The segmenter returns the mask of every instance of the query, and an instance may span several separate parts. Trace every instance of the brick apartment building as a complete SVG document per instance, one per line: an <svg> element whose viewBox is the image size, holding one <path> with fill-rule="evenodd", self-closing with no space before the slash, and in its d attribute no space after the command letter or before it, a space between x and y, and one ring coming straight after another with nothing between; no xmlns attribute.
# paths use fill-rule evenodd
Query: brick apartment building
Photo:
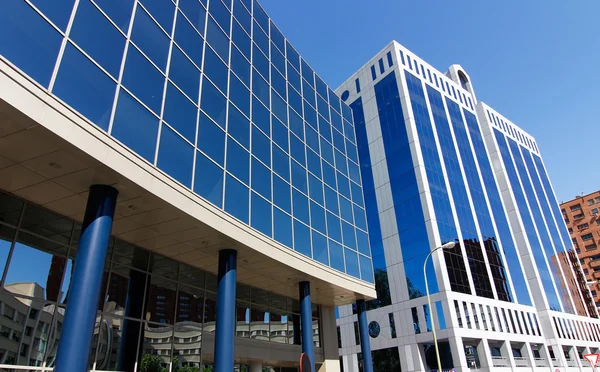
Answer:
<svg viewBox="0 0 600 372"><path fill-rule="evenodd" d="M574 199L561 204L561 210L574 244L583 272L586 284L590 290L593 302L597 308L600 308L600 197L600 190L589 194L580 196Z"/></svg>

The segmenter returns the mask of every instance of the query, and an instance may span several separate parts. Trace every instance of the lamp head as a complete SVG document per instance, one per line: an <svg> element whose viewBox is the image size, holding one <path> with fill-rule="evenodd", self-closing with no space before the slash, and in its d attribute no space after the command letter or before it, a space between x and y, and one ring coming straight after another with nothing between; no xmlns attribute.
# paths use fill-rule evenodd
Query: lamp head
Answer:
<svg viewBox="0 0 600 372"><path fill-rule="evenodd" d="M453 249L456 245L457 244L453 241L450 241L442 245L442 248L445 249Z"/></svg>

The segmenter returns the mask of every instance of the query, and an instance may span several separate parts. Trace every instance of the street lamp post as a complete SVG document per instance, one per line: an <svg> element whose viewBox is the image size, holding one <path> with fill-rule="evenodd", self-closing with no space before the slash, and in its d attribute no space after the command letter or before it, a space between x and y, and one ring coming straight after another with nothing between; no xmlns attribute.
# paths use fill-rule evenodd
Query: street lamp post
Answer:
<svg viewBox="0 0 600 372"><path fill-rule="evenodd" d="M453 249L456 244L454 241L450 241L430 251L425 259L423 269L424 276L425 282L426 292L431 319L432 331L434 345L438 367L438 372L442 372L441 365L439 350L436 334L435 326L429 290L426 269L427 262L433 253L441 249Z"/></svg>

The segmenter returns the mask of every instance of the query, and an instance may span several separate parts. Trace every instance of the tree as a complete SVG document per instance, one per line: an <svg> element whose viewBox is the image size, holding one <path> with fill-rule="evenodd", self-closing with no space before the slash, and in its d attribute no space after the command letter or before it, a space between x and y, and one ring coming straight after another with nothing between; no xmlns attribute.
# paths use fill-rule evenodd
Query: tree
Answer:
<svg viewBox="0 0 600 372"><path fill-rule="evenodd" d="M387 271L382 269L375 269L374 273L377 298L366 303L367 310L370 310L383 307L391 304L391 297Z"/></svg>
<svg viewBox="0 0 600 372"><path fill-rule="evenodd" d="M184 367L180 367L177 372L200 372L199 368L194 366L182 366ZM212 369L211 370L212 372Z"/></svg>
<svg viewBox="0 0 600 372"><path fill-rule="evenodd" d="M150 354L145 354L142 358L140 365L140 372L165 372L166 370L162 365L162 360L159 356Z"/></svg>

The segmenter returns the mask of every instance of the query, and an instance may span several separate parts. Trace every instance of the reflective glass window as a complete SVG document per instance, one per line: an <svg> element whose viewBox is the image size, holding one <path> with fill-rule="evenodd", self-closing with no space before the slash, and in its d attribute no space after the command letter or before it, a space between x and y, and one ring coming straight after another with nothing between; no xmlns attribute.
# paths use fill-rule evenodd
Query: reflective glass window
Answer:
<svg viewBox="0 0 600 372"><path fill-rule="evenodd" d="M342 119L341 116L335 113L332 113L331 118L331 123L335 129L336 128L338 131L342 131L343 129ZM335 131L332 132L336 133Z"/></svg>
<svg viewBox="0 0 600 372"><path fill-rule="evenodd" d="M342 225L343 241L344 245L350 248L355 249L356 249L356 245L355 232L354 227L344 221L342 221Z"/></svg>
<svg viewBox="0 0 600 372"><path fill-rule="evenodd" d="M284 77L278 72L275 69L271 68L271 84L273 88L278 94L280 96L285 100L287 96L286 89L287 84Z"/></svg>
<svg viewBox="0 0 600 372"><path fill-rule="evenodd" d="M214 18L224 31L228 33L230 28L231 14L227 8L222 1L218 0L214 0L209 3L209 11L210 15Z"/></svg>
<svg viewBox="0 0 600 372"><path fill-rule="evenodd" d="M309 214L308 199L306 196L295 189L292 189L293 212L293 216L298 219L305 223L309 224Z"/></svg>
<svg viewBox="0 0 600 372"><path fill-rule="evenodd" d="M227 163L226 170L231 173L239 179L246 184L249 184L249 164L250 160L249 157L249 153L245 150L238 144L234 141L228 138L227 151Z"/></svg>
<svg viewBox="0 0 600 372"><path fill-rule="evenodd" d="M125 38L100 12L89 0L80 1L69 37L114 77L118 78L123 53L125 44Z"/></svg>
<svg viewBox="0 0 600 372"><path fill-rule="evenodd" d="M285 101L278 95L274 93L273 93L271 97L272 105L272 110L273 114L283 122L286 123L288 122L287 111L288 106L287 105Z"/></svg>
<svg viewBox="0 0 600 372"><path fill-rule="evenodd" d="M166 68L169 46L169 38L143 9L138 9L136 13L131 39L142 51L148 57L164 72Z"/></svg>
<svg viewBox="0 0 600 372"><path fill-rule="evenodd" d="M239 142L243 146L249 149L250 143L250 122L239 110L234 107L230 106L228 116L229 116L228 125L227 129L229 134Z"/></svg>
<svg viewBox="0 0 600 372"><path fill-rule="evenodd" d="M229 40L227 36L219 27L213 19L209 16L208 21L207 35L206 38L208 42L223 60L228 61L229 59Z"/></svg>
<svg viewBox="0 0 600 372"><path fill-rule="evenodd" d="M359 185L356 184L352 182L350 182L352 194L352 201L362 207L364 207L363 198L363 192Z"/></svg>
<svg viewBox="0 0 600 372"><path fill-rule="evenodd" d="M258 126L263 132L270 136L270 114L267 108L260 104L260 102L255 98L257 97L253 97L252 102L252 122Z"/></svg>
<svg viewBox="0 0 600 372"><path fill-rule="evenodd" d="M264 31L268 33L269 29L269 19L266 13L257 1L254 1L253 8L253 14L256 21Z"/></svg>
<svg viewBox="0 0 600 372"><path fill-rule="evenodd" d="M330 263L331 267L342 272L345 272L345 265L343 247L339 244L329 239L329 245Z"/></svg>
<svg viewBox="0 0 600 372"><path fill-rule="evenodd" d="M251 16L247 9L250 9L250 6L246 9L239 0L234 0L233 15L240 23L249 35L251 32L251 25L252 21Z"/></svg>
<svg viewBox="0 0 600 372"><path fill-rule="evenodd" d="M58 4L50 4L46 1L42 0L33 0L32 3L44 14L58 27L63 31L65 31L70 18L74 3L74 0L66 0Z"/></svg>
<svg viewBox="0 0 600 372"><path fill-rule="evenodd" d="M350 199L350 187L348 178L343 175L339 172L337 172L338 192L344 196L345 196Z"/></svg>
<svg viewBox="0 0 600 372"><path fill-rule="evenodd" d="M286 72L285 68L286 66L286 61L284 55L275 48L271 42L271 63L272 61L274 67L284 76L285 76Z"/></svg>
<svg viewBox="0 0 600 372"><path fill-rule="evenodd" d="M356 146L347 140L346 141L346 145L347 157L351 160L356 163L358 163L358 155ZM359 179L361 178L359 176L358 179L354 182L360 183Z"/></svg>
<svg viewBox="0 0 600 372"><path fill-rule="evenodd" d="M157 165L161 169L174 178L186 186L191 188L194 150L190 144L169 128L163 124L161 131Z"/></svg>
<svg viewBox="0 0 600 372"><path fill-rule="evenodd" d="M267 81L269 81L270 64L267 56L261 52L255 44L253 44L253 52L252 63L257 72L260 73L263 78Z"/></svg>
<svg viewBox="0 0 600 372"><path fill-rule="evenodd" d="M366 230L367 229L367 225L366 221L365 212L362 208L359 207L355 204L353 204L354 213L355 225L356 226L361 229Z"/></svg>
<svg viewBox="0 0 600 372"><path fill-rule="evenodd" d="M245 223L248 223L249 217L249 189L237 180L232 177L231 175L227 174L225 188L225 201L224 210Z"/></svg>
<svg viewBox="0 0 600 372"><path fill-rule="evenodd" d="M360 275L361 279L367 281L371 283L374 283L373 272L373 268L372 263L370 259L362 255L359 255L360 273L362 274ZM441 305L441 302L436 303ZM443 319L439 321L441 323Z"/></svg>
<svg viewBox="0 0 600 372"><path fill-rule="evenodd" d="M132 97L122 90L118 101L111 134L125 145L153 164L154 160L158 128L158 118L153 115L148 111Z"/></svg>
<svg viewBox="0 0 600 372"><path fill-rule="evenodd" d="M352 203L345 198L340 196L339 200L340 212L342 219L351 223L353 223L353 216Z"/></svg>
<svg viewBox="0 0 600 372"><path fill-rule="evenodd" d="M181 134L191 142L193 143L196 135L196 127L197 107L173 85L170 83L168 84L164 111L164 119Z"/></svg>
<svg viewBox="0 0 600 372"><path fill-rule="evenodd" d="M270 88L267 82L259 75L254 68L252 71L252 92L265 106L270 107Z"/></svg>
<svg viewBox="0 0 600 372"><path fill-rule="evenodd" d="M182 52L177 47L173 47L171 55L171 66L169 72L169 78L189 96L194 102L198 102L198 94L200 83L200 72Z"/></svg>
<svg viewBox="0 0 600 372"><path fill-rule="evenodd" d="M301 92L301 80L299 72L296 71L288 61L287 75L287 79L290 84L297 92Z"/></svg>
<svg viewBox="0 0 600 372"><path fill-rule="evenodd" d="M318 155L320 151L319 148L319 136L317 132L312 128L308 125L306 128L306 144L313 150L314 150Z"/></svg>
<svg viewBox="0 0 600 372"><path fill-rule="evenodd" d="M115 95L116 83L111 79L73 46L69 42L65 50L54 86L53 93L104 130L108 130L109 122Z"/></svg>
<svg viewBox="0 0 600 372"><path fill-rule="evenodd" d="M261 232L270 237L272 236L272 205L267 201L256 194L252 192L251 207L252 211L251 220L251 226Z"/></svg>
<svg viewBox="0 0 600 372"><path fill-rule="evenodd" d="M158 22L162 26L165 31L170 33L172 29L174 11L175 7L171 1L161 0L141 0L142 4Z"/></svg>
<svg viewBox="0 0 600 372"><path fill-rule="evenodd" d="M277 176L273 176L273 198L274 204L289 213L291 213L291 196L290 185Z"/></svg>
<svg viewBox="0 0 600 372"><path fill-rule="evenodd" d="M252 153L259 159L269 166L271 165L271 145L270 141L256 126L252 126Z"/></svg>
<svg viewBox="0 0 600 372"><path fill-rule="evenodd" d="M311 174L309 174L309 195L311 199L320 204L323 205L323 184L321 181Z"/></svg>
<svg viewBox="0 0 600 372"><path fill-rule="evenodd" d="M294 250L309 257L313 257L312 256L310 237L310 230L308 227L297 220L294 220Z"/></svg>
<svg viewBox="0 0 600 372"><path fill-rule="evenodd" d="M222 205L223 185L224 173L223 169L218 166L201 153L197 153L196 158L195 173L194 192L195 192L220 208Z"/></svg>
<svg viewBox="0 0 600 372"><path fill-rule="evenodd" d="M270 26L270 33L271 39L274 44L281 52L281 53L285 53L285 42L283 34L276 27L273 22L271 22Z"/></svg>
<svg viewBox="0 0 600 372"><path fill-rule="evenodd" d="M304 107L305 111L310 110L310 118L306 118L306 111L305 114L305 119L314 126L316 122L316 110L315 112L316 103L315 92L313 88L308 85L304 79L303 80L302 86L303 90L303 97L306 101Z"/></svg>
<svg viewBox="0 0 600 372"><path fill-rule="evenodd" d="M232 35L232 41L246 57L246 58L250 59L251 55L251 40L248 35L237 22L233 22Z"/></svg>
<svg viewBox="0 0 600 372"><path fill-rule="evenodd" d="M321 160L319 156L311 150L307 150L307 163L309 171L313 173L316 177L320 178L322 177L321 168Z"/></svg>
<svg viewBox="0 0 600 372"><path fill-rule="evenodd" d="M319 116L319 132L326 140L330 142L333 140L332 137L332 129L330 123L323 119L323 117Z"/></svg>
<svg viewBox="0 0 600 372"><path fill-rule="evenodd" d="M222 60L215 54L211 48L206 48L205 54L204 67L204 72L207 77L220 89L223 94L227 94L228 76L228 68Z"/></svg>
<svg viewBox="0 0 600 372"><path fill-rule="evenodd" d="M222 166L224 165L225 141L225 132L209 118L205 114L201 113L200 118L197 143L198 148L206 154L212 159Z"/></svg>
<svg viewBox="0 0 600 372"><path fill-rule="evenodd" d="M287 128L281 123L277 120L273 120L273 141L287 152L289 151L289 132Z"/></svg>
<svg viewBox="0 0 600 372"><path fill-rule="evenodd" d="M301 62L302 64L302 76L308 84L312 87L314 87L314 72L302 58ZM314 95L314 90L313 93Z"/></svg>
<svg viewBox="0 0 600 372"><path fill-rule="evenodd" d="M161 112L162 94L164 87L164 77L135 47L129 47L123 77L123 85L157 114Z"/></svg>
<svg viewBox="0 0 600 372"><path fill-rule="evenodd" d="M299 55L291 45L290 43L286 41L286 52L287 58L288 60L297 71L300 71L300 62Z"/></svg>
<svg viewBox="0 0 600 372"><path fill-rule="evenodd" d="M307 193L307 176L306 169L304 168L295 161L291 161L291 165L292 185L302 192Z"/></svg>
<svg viewBox="0 0 600 372"><path fill-rule="evenodd" d="M268 56L269 54L269 44L270 46L269 40L267 34L257 27L256 28L257 23L255 22L254 21L253 40L261 51L266 55Z"/></svg>
<svg viewBox="0 0 600 372"><path fill-rule="evenodd" d="M327 163L326 162L322 162L323 175L323 179L326 184L333 188L337 188L336 177L336 173L333 167Z"/></svg>
<svg viewBox="0 0 600 372"><path fill-rule="evenodd" d="M62 40L62 36L36 12L26 3L22 1L3 1L0 5L0 54L5 57L43 86L48 87ZM54 4L46 4L46 7L55 8ZM36 1L44 6L45 1Z"/></svg>
<svg viewBox="0 0 600 372"><path fill-rule="evenodd" d="M293 247L292 222L292 218L287 214L276 208L273 208L274 235L274 239L283 244L289 247Z"/></svg>
<svg viewBox="0 0 600 372"><path fill-rule="evenodd" d="M288 98L289 104L296 112L297 113L292 112L290 112L290 122L292 121L292 117L298 113L298 114L302 115L302 99L299 93L297 92L288 84ZM301 117L300 119L299 117L300 122L302 121Z"/></svg>
<svg viewBox="0 0 600 372"><path fill-rule="evenodd" d="M231 69L249 88L250 84L250 64L243 56L236 47L232 48L231 63Z"/></svg>
<svg viewBox="0 0 600 372"><path fill-rule="evenodd" d="M358 264L358 256L356 252L348 249L345 249L345 251L346 273L352 276L359 278L360 276L360 272Z"/></svg>
<svg viewBox="0 0 600 372"><path fill-rule="evenodd" d="M272 146L273 155L273 171L275 172L288 181L290 180L290 160L289 156L278 147L276 146Z"/></svg>
<svg viewBox="0 0 600 372"><path fill-rule="evenodd" d="M251 185L252 189L261 195L266 199L271 200L271 171L265 166L253 157L252 158L251 170L252 176L252 181Z"/></svg>
<svg viewBox="0 0 600 372"><path fill-rule="evenodd" d="M318 94L327 102L328 92L327 86L320 77L316 75L315 80L315 87Z"/></svg>
<svg viewBox="0 0 600 372"><path fill-rule="evenodd" d="M220 93L214 85L208 81L204 80L202 86L202 94L200 107L205 112L223 128L225 128L226 116L226 109L227 101L224 95Z"/></svg>
<svg viewBox="0 0 600 372"><path fill-rule="evenodd" d="M310 204L311 226L318 231L324 234L326 234L325 211L322 207L312 201L311 200Z"/></svg>
<svg viewBox="0 0 600 372"><path fill-rule="evenodd" d="M178 13L178 17L176 27L174 40L194 63L199 67L202 66L203 45L203 41L201 37L181 13Z"/></svg>
<svg viewBox="0 0 600 372"><path fill-rule="evenodd" d="M344 174L344 175L348 173L346 157L340 152L336 150L335 153L335 161L336 169Z"/></svg>
<svg viewBox="0 0 600 372"><path fill-rule="evenodd" d="M329 266L329 256L327 244L327 239L325 236L313 231L312 236L313 258L317 261Z"/></svg>
<svg viewBox="0 0 600 372"><path fill-rule="evenodd" d="M339 242L342 242L341 223L339 217L335 216L331 213L327 211L327 217L328 237L329 237Z"/></svg>
<svg viewBox="0 0 600 372"><path fill-rule="evenodd" d="M301 117L295 113L294 112L290 112L289 125L290 129L296 136L302 140L304 140L304 123Z"/></svg>
<svg viewBox="0 0 600 372"><path fill-rule="evenodd" d="M338 204L338 195L335 191L328 187L325 187L325 196L326 206L327 210L333 212L331 213L337 214L339 213Z"/></svg>
<svg viewBox="0 0 600 372"><path fill-rule="evenodd" d="M185 15L200 34L204 34L205 25L206 19L206 11L204 7L196 0L179 0L178 7Z"/></svg>
<svg viewBox="0 0 600 372"><path fill-rule="evenodd" d="M320 138L321 150L321 154L322 158L328 162L333 165L334 163L334 159L333 146L323 138Z"/></svg>

